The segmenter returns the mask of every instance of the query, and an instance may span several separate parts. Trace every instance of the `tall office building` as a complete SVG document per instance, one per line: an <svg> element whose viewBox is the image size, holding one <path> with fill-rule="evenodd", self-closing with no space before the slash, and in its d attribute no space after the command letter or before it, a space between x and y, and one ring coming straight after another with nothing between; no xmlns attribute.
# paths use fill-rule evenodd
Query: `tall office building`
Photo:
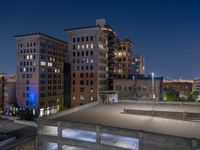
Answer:
<svg viewBox="0 0 200 150"><path fill-rule="evenodd" d="M145 70L145 64L144 57L140 55L134 55L132 63L133 71L133 75L135 76L139 76L137 75L142 76L140 75L144 76Z"/></svg>
<svg viewBox="0 0 200 150"><path fill-rule="evenodd" d="M37 115L41 116L45 114L48 115L57 112L61 107L63 103L64 99L64 65L66 60L67 54L67 43L63 41L57 39L41 33L32 33L34 34L19 35L15 36L17 44L17 92L16 90L17 96L17 102L20 107L28 107L36 109Z"/></svg>
<svg viewBox="0 0 200 150"><path fill-rule="evenodd" d="M108 35L106 31L105 25L105 21L106 20L102 19L97 21L95 26L84 27L78 28L66 29L65 32L67 33L68 39L69 61L71 65L71 100L69 104L68 102L68 107L73 107L99 100L99 94L103 91L108 90L108 55Z"/></svg>
<svg viewBox="0 0 200 150"><path fill-rule="evenodd" d="M193 80L193 84L192 91L195 91L200 92L200 78L197 78Z"/></svg>
<svg viewBox="0 0 200 150"><path fill-rule="evenodd" d="M128 40L130 39L126 39L124 40L120 40L119 42L119 46L117 50L115 52L116 61L115 68L115 73L117 78L128 78L129 74L132 74L132 51L133 45L132 41Z"/></svg>

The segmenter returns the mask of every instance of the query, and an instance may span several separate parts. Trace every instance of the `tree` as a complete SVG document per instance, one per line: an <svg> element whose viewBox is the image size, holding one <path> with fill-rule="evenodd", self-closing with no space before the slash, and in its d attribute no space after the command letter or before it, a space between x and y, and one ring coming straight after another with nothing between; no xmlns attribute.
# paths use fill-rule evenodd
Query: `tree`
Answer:
<svg viewBox="0 0 200 150"><path fill-rule="evenodd" d="M175 92L166 92L164 96L164 100L167 101L179 101L180 100L179 95Z"/></svg>
<svg viewBox="0 0 200 150"><path fill-rule="evenodd" d="M198 91L194 91L190 93L187 99L189 101L196 101L199 94L199 92Z"/></svg>

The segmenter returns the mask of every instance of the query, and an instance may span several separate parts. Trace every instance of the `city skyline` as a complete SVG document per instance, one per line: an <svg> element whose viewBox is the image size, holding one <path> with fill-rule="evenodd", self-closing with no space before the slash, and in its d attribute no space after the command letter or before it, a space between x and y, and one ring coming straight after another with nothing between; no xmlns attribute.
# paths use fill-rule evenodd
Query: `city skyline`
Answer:
<svg viewBox="0 0 200 150"><path fill-rule="evenodd" d="M0 49L2 53L0 56L1 61L0 68L0 72L11 73L16 73L16 53L15 42L13 36L19 34L38 32L42 32L60 39L66 41L66 36L64 32L65 28L77 27L93 25L96 19L105 18L118 34L120 38L130 38L134 43L135 47L133 50L133 54L139 54L144 55L147 75L154 71L157 76L162 75L166 78L194 78L200 76L198 70L200 67L200 60L198 59L200 46L198 40L200 37L200 32L199 28L200 24L199 15L200 13L198 7L199 2L194 0L193 1L181 2L165 1L161 2L157 1L150 2L146 1L142 1L138 2L134 1L127 1L123 3L112 1L107 2L102 0L100 4L92 1L86 1L84 4L78 5L78 1L75 2L71 1L66 2L62 0L58 2L54 1L49 2L45 1L41 2L37 1L32 2L28 2L21 0L10 5L10 1L3 1L0 7L0 16L1 20L0 39L2 41ZM99 8L102 4L104 8Z"/></svg>

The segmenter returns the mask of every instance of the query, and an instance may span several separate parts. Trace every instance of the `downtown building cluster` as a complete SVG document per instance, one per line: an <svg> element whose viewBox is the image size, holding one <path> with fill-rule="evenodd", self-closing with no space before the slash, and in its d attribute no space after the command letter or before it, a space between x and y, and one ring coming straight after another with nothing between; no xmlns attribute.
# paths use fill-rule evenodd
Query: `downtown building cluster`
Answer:
<svg viewBox="0 0 200 150"><path fill-rule="evenodd" d="M44 34L40 33L17 35L15 37L17 44L17 93L17 103L19 107L29 107L35 110L38 116L49 115L57 112L62 109L69 108L100 100L102 95L113 90L113 81L116 79L129 79L134 73L144 75L144 62L138 64L134 59L132 50L134 46L130 39L121 40L116 34L112 27L106 24L104 19L96 20L96 25L92 26L78 28L64 29L67 35L68 41L66 42ZM134 71L135 65L139 66Z"/></svg>

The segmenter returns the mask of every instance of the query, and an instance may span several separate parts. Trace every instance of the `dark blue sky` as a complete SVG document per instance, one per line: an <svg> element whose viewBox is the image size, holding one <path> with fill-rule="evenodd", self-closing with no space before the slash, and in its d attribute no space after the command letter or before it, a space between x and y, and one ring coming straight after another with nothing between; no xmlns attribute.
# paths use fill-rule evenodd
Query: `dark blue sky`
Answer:
<svg viewBox="0 0 200 150"><path fill-rule="evenodd" d="M105 18L109 24L113 27L118 34L120 38L129 38L135 43L134 54L141 54L145 57L146 67L146 74L153 72L157 75L162 75L168 78L192 78L200 76L200 1L196 0L122 0L103 0L99 1L91 0L31 0L1 0L0 7L0 72L11 73L15 73L16 67L16 45L13 35L25 33L39 32L43 32L49 35L54 36L63 40L66 40L66 36L64 32L64 28L78 27L90 25L94 25L97 18Z"/></svg>

